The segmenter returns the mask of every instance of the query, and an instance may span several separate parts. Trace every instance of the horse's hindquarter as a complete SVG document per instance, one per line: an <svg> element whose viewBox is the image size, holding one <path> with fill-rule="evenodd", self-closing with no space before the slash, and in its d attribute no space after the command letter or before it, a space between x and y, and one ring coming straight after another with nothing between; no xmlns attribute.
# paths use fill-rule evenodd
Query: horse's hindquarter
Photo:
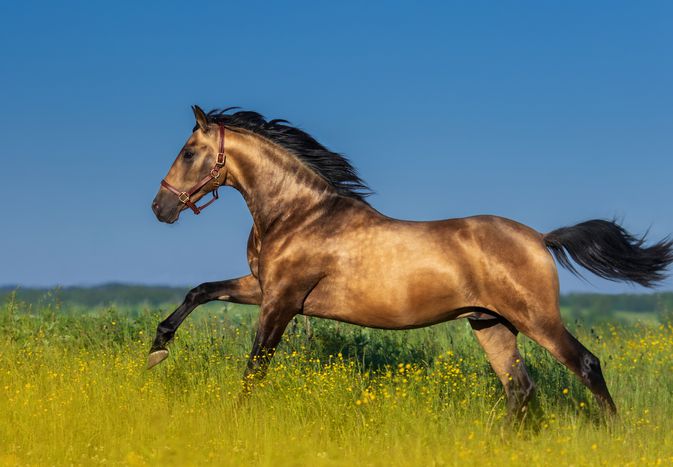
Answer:
<svg viewBox="0 0 673 467"><path fill-rule="evenodd" d="M422 326L458 317L468 308L479 307L498 312L504 305L502 296L511 296L513 290L525 297L533 292L536 280L531 271L555 275L553 263L542 242L539 234L519 224L499 218L482 216L471 218L429 222L406 222L389 219L342 232L329 239L325 276L308 296L304 305L304 314L335 319L367 326L386 328L406 328Z"/></svg>

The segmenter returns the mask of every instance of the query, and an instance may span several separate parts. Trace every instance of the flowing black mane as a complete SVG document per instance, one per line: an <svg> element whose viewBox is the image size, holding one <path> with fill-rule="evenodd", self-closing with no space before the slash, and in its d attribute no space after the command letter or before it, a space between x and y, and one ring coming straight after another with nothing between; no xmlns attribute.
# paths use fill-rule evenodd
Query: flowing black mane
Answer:
<svg viewBox="0 0 673 467"><path fill-rule="evenodd" d="M231 108L221 110L211 110L207 115L209 123L220 124L247 130L266 138L281 146L295 156L323 178L341 195L364 201L365 197L371 194L371 190L359 176L347 158L340 154L330 151L305 132L290 125L288 121L279 119L267 121L261 114L251 111L239 111L231 114L227 113Z"/></svg>

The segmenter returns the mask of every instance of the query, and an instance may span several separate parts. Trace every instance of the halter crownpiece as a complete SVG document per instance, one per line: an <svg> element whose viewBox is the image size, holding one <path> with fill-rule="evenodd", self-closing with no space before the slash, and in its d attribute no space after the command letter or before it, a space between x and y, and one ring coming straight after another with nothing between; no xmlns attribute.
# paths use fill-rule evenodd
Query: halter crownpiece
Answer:
<svg viewBox="0 0 673 467"><path fill-rule="evenodd" d="M225 129L223 125L219 125L219 131L220 141L216 161L213 167L205 177L187 191L181 191L171 185L163 178L160 185L178 196L179 201L187 206L197 215L204 209L219 198L218 189L222 184L219 179L220 175L220 170L225 166L226 160L226 156L224 152L224 143ZM212 191L213 196L211 200L199 207L189 198L211 181L214 181L215 188Z"/></svg>

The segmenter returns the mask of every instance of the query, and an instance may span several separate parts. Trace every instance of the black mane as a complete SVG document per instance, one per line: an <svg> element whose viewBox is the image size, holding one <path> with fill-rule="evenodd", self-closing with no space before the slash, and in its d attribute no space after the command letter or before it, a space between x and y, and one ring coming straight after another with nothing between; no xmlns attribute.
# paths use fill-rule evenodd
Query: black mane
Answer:
<svg viewBox="0 0 673 467"><path fill-rule="evenodd" d="M305 132L290 125L288 121L279 119L267 121L261 114L251 111L240 111L230 114L226 113L234 108L228 108L223 110L212 110L207 114L208 122L247 130L266 138L282 147L295 156L323 178L341 195L363 201L365 197L371 194L371 190L359 176L347 158L340 154L330 151Z"/></svg>

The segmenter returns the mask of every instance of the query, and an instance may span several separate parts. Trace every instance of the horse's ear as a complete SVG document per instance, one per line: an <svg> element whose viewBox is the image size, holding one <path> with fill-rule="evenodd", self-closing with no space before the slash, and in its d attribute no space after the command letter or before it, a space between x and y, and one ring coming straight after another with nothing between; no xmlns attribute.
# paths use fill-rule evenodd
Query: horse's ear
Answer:
<svg viewBox="0 0 673 467"><path fill-rule="evenodd" d="M208 131L208 122L207 117L203 110L197 105L193 105L192 108L198 127L205 133L209 132Z"/></svg>

